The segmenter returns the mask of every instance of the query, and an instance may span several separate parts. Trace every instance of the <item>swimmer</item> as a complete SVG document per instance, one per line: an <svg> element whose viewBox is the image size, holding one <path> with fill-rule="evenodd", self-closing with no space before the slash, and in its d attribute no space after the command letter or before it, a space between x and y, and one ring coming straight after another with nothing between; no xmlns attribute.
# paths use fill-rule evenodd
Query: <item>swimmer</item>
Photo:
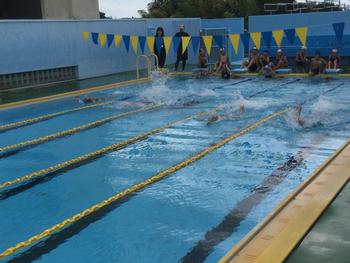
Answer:
<svg viewBox="0 0 350 263"><path fill-rule="evenodd" d="M219 121L225 118L225 116L224 115L219 113L221 111L218 109L216 109L208 118L207 124L209 125ZM246 108L245 109L245 104L241 101L239 105L239 113L242 114L245 112ZM228 118L227 115L226 117Z"/></svg>
<svg viewBox="0 0 350 263"><path fill-rule="evenodd" d="M209 125L214 123L218 121L219 121L220 117L218 114L214 114L210 116L209 116L207 124Z"/></svg>
<svg viewBox="0 0 350 263"><path fill-rule="evenodd" d="M244 113L245 111L245 105L241 100L239 107L240 113Z"/></svg>
<svg viewBox="0 0 350 263"><path fill-rule="evenodd" d="M302 106L299 104L298 104L295 109L294 118L296 122L297 123L301 126L304 126L305 122L305 121L301 114L302 110Z"/></svg>
<svg viewBox="0 0 350 263"><path fill-rule="evenodd" d="M79 103L90 104L88 103L93 103L101 101L105 101L104 100L103 98L89 97L90 96L83 98L85 99L81 99L80 96L76 96L75 98Z"/></svg>

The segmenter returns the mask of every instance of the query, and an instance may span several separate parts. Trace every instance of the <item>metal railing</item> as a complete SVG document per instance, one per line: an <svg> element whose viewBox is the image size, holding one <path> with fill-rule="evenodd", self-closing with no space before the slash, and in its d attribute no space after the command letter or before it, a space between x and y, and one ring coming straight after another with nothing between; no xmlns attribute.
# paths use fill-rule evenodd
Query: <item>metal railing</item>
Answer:
<svg viewBox="0 0 350 263"><path fill-rule="evenodd" d="M141 79L140 78L140 62L142 58L146 59L147 65L147 77L150 78L151 76L151 67L152 67L150 58L148 57L150 56L144 55L139 55L136 60L136 68L137 80Z"/></svg>

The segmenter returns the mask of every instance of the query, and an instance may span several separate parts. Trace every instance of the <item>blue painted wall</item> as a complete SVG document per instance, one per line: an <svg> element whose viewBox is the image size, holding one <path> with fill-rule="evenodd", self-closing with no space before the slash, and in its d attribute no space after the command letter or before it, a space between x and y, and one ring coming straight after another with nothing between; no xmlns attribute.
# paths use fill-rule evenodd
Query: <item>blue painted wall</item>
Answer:
<svg viewBox="0 0 350 263"><path fill-rule="evenodd" d="M180 25L185 25L185 31L192 36L199 36L201 28L201 18L166 18L164 19L146 19L147 27L147 31L148 35L155 35L155 31L158 26L163 27L166 36L174 36L178 31ZM171 46L169 54L167 55L166 64L175 64L176 58L174 51L173 46ZM190 42L189 51L189 58L188 63L195 64L197 63L197 54L194 54L192 47Z"/></svg>
<svg viewBox="0 0 350 263"><path fill-rule="evenodd" d="M227 34L239 34L244 32L244 19L242 18L229 18L225 19L203 19L202 22L202 29L204 33L217 30L221 31L223 29L225 30ZM232 46L228 38L227 39L227 45L228 51L230 58L231 61L240 60L244 57L244 52L243 45L241 42L239 47L238 54L236 55ZM213 56L217 56L217 54L213 54Z"/></svg>
<svg viewBox="0 0 350 263"><path fill-rule="evenodd" d="M330 12L308 13L264 16L253 16L249 18L249 32L258 32L274 30L308 26L309 28L307 43L308 50L308 54L312 55L316 50L320 50L323 56L327 56L332 48L337 47L342 55L350 56L350 12L349 11L339 12ZM333 28L331 23L337 23L340 22L348 22L345 26L343 44L341 47L337 42ZM289 42L284 38L282 43L282 47L288 56L294 56L301 45L300 40L296 38L295 46L291 46ZM272 47L271 53L275 53L277 47ZM274 41L271 42L275 45Z"/></svg>
<svg viewBox="0 0 350 263"><path fill-rule="evenodd" d="M127 34L146 35L146 20L98 20L86 21L82 20L56 21L39 20L37 21L0 21L0 74L13 73L69 66L78 66L80 79L88 78L116 73L129 70L135 70L136 57L131 49L128 55L124 48L101 48L92 44L91 40L88 42L84 42L81 34L83 31Z"/></svg>

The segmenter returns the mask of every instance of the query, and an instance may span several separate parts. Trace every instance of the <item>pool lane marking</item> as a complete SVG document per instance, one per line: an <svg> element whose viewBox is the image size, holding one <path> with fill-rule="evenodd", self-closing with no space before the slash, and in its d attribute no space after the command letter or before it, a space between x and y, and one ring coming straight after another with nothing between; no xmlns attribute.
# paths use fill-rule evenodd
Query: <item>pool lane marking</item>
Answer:
<svg viewBox="0 0 350 263"><path fill-rule="evenodd" d="M67 136L83 131L103 125L107 123L123 117L131 115L145 112L156 109L162 107L162 105L155 105L148 107L144 108L115 115L105 118L80 126L70 129L53 134L27 141L7 146L0 148L0 159L17 153L22 150L27 148L36 146L43 143Z"/></svg>
<svg viewBox="0 0 350 263"><path fill-rule="evenodd" d="M100 107L108 105L112 105L114 103L111 101L107 102L81 107L79 107L62 111L49 114L40 116L33 118L21 121L11 123L3 125L0 126L0 133L3 132L17 128L30 125L33 124L50 119L63 115L79 111L86 110L98 107Z"/></svg>
<svg viewBox="0 0 350 263"><path fill-rule="evenodd" d="M262 119L254 123L242 130L216 143L210 147L200 152L192 157L181 162L153 176L148 179L137 184L87 209L82 212L71 217L52 227L47 229L39 234L34 236L7 249L0 254L0 260L16 252L53 234L54 233L59 231L77 221L89 215L118 200L155 183L175 172L186 167L229 143L234 140L257 128L263 124L273 119L281 116L285 114L290 110L287 108L269 115Z"/></svg>
<svg viewBox="0 0 350 263"><path fill-rule="evenodd" d="M42 97L15 102L0 105L0 110L29 105L36 104L44 102L56 100L64 98L69 97L91 93L99 91L109 90L118 88L133 84L139 84L149 82L152 80L149 78L144 78L142 79L136 80L132 80L120 82L93 87L81 90L72 91L64 93Z"/></svg>
<svg viewBox="0 0 350 263"><path fill-rule="evenodd" d="M275 170L260 183L259 186L255 187L250 194L240 201L226 214L221 222L210 230L206 232L203 239L197 242L197 244L182 258L181 262L187 263L194 262L199 263L204 262L216 246L231 236L256 206L260 204L266 196L269 193L274 190L277 186L281 184L288 175L302 164L308 156L310 156L315 147L321 144L324 140L326 136L317 136L310 143L307 150L298 152L292 156L282 165Z"/></svg>

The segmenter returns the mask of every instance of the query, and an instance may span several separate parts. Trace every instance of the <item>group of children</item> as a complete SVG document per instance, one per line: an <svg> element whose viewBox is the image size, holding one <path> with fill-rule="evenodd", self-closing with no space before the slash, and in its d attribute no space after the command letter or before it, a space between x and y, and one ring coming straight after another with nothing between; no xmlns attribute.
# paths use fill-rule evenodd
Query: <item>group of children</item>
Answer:
<svg viewBox="0 0 350 263"><path fill-rule="evenodd" d="M289 62L282 49L278 49L274 61L270 57L269 51L265 50L260 56L258 48L254 47L250 53L249 58L242 63L241 68L245 68L249 73L258 73L268 78L276 77L276 70L281 69L285 69L289 67ZM340 66L340 57L337 49L333 49L329 57L328 62L321 57L320 51L316 51L313 58L309 61L307 57L307 51L306 47L302 47L296 56L295 61L296 70L300 73L304 73L309 72L309 76L313 76L323 74L326 68L331 69L338 69ZM232 77L231 64L228 55L225 49L220 49L220 54L214 68L214 73L221 75L221 77L226 79ZM198 77L203 77L209 75L207 56L204 48L201 48L198 56L198 64L199 70Z"/></svg>

